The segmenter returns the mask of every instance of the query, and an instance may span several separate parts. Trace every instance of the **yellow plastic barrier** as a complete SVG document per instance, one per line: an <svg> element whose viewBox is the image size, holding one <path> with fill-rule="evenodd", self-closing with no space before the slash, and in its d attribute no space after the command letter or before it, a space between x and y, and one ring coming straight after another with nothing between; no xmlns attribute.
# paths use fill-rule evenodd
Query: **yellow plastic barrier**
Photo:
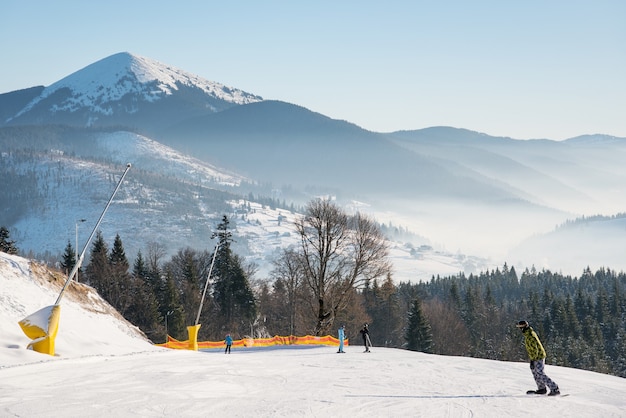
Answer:
<svg viewBox="0 0 626 418"><path fill-rule="evenodd" d="M58 331L60 312L60 305L53 305L41 309L20 321L19 324L26 336L34 340L29 343L28 348L40 353L51 355L55 355L55 341Z"/></svg>
<svg viewBox="0 0 626 418"><path fill-rule="evenodd" d="M318 345L339 346L339 340L335 337L329 335L320 337L307 335L302 337L292 336L276 336L269 338L246 338L233 341L232 347L263 347L289 345ZM220 341L208 341L198 342L195 339L195 345L191 339L191 326L188 328L190 336L190 340L184 341L179 341L168 335L165 343L155 345L173 349L188 349L192 350L221 348L225 346L224 340ZM344 339L344 345L348 345L350 340ZM195 338L197 338L197 330L195 330Z"/></svg>
<svg viewBox="0 0 626 418"><path fill-rule="evenodd" d="M197 324L197 325L187 327L189 337L188 342L188 349L190 350L197 351L198 349L198 343L197 338L199 330L201 326L201 324Z"/></svg>

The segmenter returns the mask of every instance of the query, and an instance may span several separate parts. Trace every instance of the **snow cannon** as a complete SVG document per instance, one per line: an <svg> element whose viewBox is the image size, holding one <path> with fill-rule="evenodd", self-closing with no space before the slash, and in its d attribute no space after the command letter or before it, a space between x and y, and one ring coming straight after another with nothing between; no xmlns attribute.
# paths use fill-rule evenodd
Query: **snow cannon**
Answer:
<svg viewBox="0 0 626 418"><path fill-rule="evenodd" d="M203 304L206 294L212 271L219 246L219 241L215 248L215 249L205 285L199 307L195 323L195 325L191 326L187 326L188 334L189 335L188 342L188 350L198 351L198 333L201 326L199 322L200 316L202 310Z"/></svg>
<svg viewBox="0 0 626 418"><path fill-rule="evenodd" d="M131 167L131 163L128 163L125 170L97 222L84 246L82 251L76 263L67 278L62 288L54 305L39 310L20 321L19 324L25 334L33 340L28 346L28 348L38 352L53 355L55 354L55 339L57 334L60 317L60 303L64 293L81 266L87 249L115 195L122 184L126 175Z"/></svg>
<svg viewBox="0 0 626 418"><path fill-rule="evenodd" d="M188 342L189 343L188 348L189 350L198 351L198 333L201 326L201 324L195 324L197 325L189 326L187 328L189 337Z"/></svg>
<svg viewBox="0 0 626 418"><path fill-rule="evenodd" d="M55 341L58 331L60 312L60 305L56 304L43 308L18 322L25 335L33 340L28 344L28 349L41 353L55 356Z"/></svg>

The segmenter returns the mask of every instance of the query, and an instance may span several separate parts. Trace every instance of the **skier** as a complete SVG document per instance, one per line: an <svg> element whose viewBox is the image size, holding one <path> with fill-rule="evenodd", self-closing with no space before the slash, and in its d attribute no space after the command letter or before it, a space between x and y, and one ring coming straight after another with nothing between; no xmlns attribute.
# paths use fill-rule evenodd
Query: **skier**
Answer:
<svg viewBox="0 0 626 418"><path fill-rule="evenodd" d="M365 348L365 352L370 352L369 348L371 345L371 341L370 341L368 325L369 324L365 323L363 328L360 331L361 334L363 339L363 343Z"/></svg>
<svg viewBox="0 0 626 418"><path fill-rule="evenodd" d="M344 345L345 333L344 325L341 325L338 330L339 348L338 353L345 353L345 351L343 349Z"/></svg>
<svg viewBox="0 0 626 418"><path fill-rule="evenodd" d="M231 350L231 347L233 343L233 340L230 334L227 334L225 340L226 347L224 352L230 354Z"/></svg>
<svg viewBox="0 0 626 418"><path fill-rule="evenodd" d="M524 336L524 341L527 352L530 359L530 367L535 381L537 385L537 390L531 390L527 391L527 394L546 394L547 392L546 385L550 390L549 396L555 396L561 394L558 385L547 376L544 371L544 363L546 355L545 350L536 333L530 326L527 321L522 320L518 322L517 326L522 332Z"/></svg>

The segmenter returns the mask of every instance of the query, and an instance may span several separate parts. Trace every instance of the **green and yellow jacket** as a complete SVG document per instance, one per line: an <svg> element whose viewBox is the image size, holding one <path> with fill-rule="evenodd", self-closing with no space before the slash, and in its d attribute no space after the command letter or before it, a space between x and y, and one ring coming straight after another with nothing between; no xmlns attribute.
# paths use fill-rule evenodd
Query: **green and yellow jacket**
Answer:
<svg viewBox="0 0 626 418"><path fill-rule="evenodd" d="M525 338L524 342L530 361L545 359L546 353L544 348L537 335L534 330L530 327L528 327L523 334Z"/></svg>

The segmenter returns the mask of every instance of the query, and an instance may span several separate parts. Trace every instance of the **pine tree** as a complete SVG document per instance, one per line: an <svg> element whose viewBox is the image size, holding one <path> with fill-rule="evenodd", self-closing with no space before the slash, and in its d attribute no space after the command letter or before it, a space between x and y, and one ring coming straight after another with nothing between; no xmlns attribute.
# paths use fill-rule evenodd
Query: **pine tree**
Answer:
<svg viewBox="0 0 626 418"><path fill-rule="evenodd" d="M109 258L111 266L127 272L129 268L129 263L127 258L125 252L122 241L119 234L116 234L113 247Z"/></svg>
<svg viewBox="0 0 626 418"><path fill-rule="evenodd" d="M626 377L626 321L622 319L620 329L615 337L615 358L613 362L613 370L615 375L621 377Z"/></svg>
<svg viewBox="0 0 626 418"><path fill-rule="evenodd" d="M185 320L186 313L183 305L180 300L180 296L171 270L166 266L164 273L165 278L163 282L163 288L161 291L162 301L161 299L160 310L161 316L167 323L167 333L177 339L181 339L187 334Z"/></svg>
<svg viewBox="0 0 626 418"><path fill-rule="evenodd" d="M418 351L428 353L432 353L432 335L430 326L423 314L420 300L416 298L411 305L411 309L409 313L408 323L405 334L405 339L407 343L407 349L414 351Z"/></svg>
<svg viewBox="0 0 626 418"><path fill-rule="evenodd" d="M10 240L10 235L9 231L6 227L2 226L0 229L0 251L4 252L8 254L14 255L18 254L18 249L15 245L15 241Z"/></svg>
<svg viewBox="0 0 626 418"><path fill-rule="evenodd" d="M165 285L164 282L164 276L162 271L161 260L165 255L165 248L160 244L153 242L148 245L148 254L146 260L146 280L150 285L157 299L160 311L163 304L163 297L162 293Z"/></svg>
<svg viewBox="0 0 626 418"><path fill-rule="evenodd" d="M159 309L157 298L149 281L149 273L144 263L141 251L139 251L133 267L130 291L130 304L125 317L134 324L138 326L149 338L153 340L161 335L158 330L159 326Z"/></svg>
<svg viewBox="0 0 626 418"><path fill-rule="evenodd" d="M165 266L168 276L174 280L175 285L181 305L185 307L184 323L189 326L196 324L196 320L201 301L204 286L203 285L207 275L211 260L209 252L199 252L189 247L178 251ZM200 330L199 337L206 338L210 333L208 327L204 326ZM206 312L207 307L211 305L210 301L205 301L202 314ZM201 315L200 319L205 318L207 315Z"/></svg>
<svg viewBox="0 0 626 418"><path fill-rule="evenodd" d="M129 273L129 263L125 253L122 241L118 233L116 235L113 246L109 258L109 276L107 282L107 292L108 296L107 300L123 315L125 315L131 303L131 277Z"/></svg>
<svg viewBox="0 0 626 418"><path fill-rule="evenodd" d="M581 333L580 324L575 311L574 303L569 293L566 298L565 307L565 313L567 322L566 329L566 335L578 339Z"/></svg>
<svg viewBox="0 0 626 418"><path fill-rule="evenodd" d="M451 286L449 291L450 295L450 300L453 305L453 307L461 312L461 299L456 281L454 281Z"/></svg>
<svg viewBox="0 0 626 418"><path fill-rule="evenodd" d="M250 287L247 276L242 266L240 258L232 253L230 246L232 239L232 234L229 230L229 220L225 214L212 237L218 237L219 241L213 270L215 281L213 286L214 294L214 299L218 306L223 320L223 326L231 332L244 332L253 322L256 316L256 303L254 295Z"/></svg>
<svg viewBox="0 0 626 418"><path fill-rule="evenodd" d="M138 250L137 256L133 265L133 273L132 273L134 277L139 278L145 281L148 281L149 273L148 269L144 261L143 256L141 250Z"/></svg>
<svg viewBox="0 0 626 418"><path fill-rule="evenodd" d="M75 251L69 239L66 248L62 257L61 266L64 272L69 275L72 270L77 262Z"/></svg>
<svg viewBox="0 0 626 418"><path fill-rule="evenodd" d="M609 305L609 298L607 292L602 288L598 293L596 297L595 309L596 321L599 325L602 331L603 337L608 340L612 338L611 332L610 321L611 319Z"/></svg>
<svg viewBox="0 0 626 418"><path fill-rule="evenodd" d="M400 309L400 305L396 288L389 273L382 285L378 286L377 280L374 280L374 285L372 291L375 303L374 309L368 309L368 312L371 317L371 323L376 330L376 345L395 347L401 346L402 342L402 334L403 320Z"/></svg>
<svg viewBox="0 0 626 418"><path fill-rule="evenodd" d="M102 298L108 301L107 283L110 269L108 259L108 247L102 235L101 231L97 231L96 236L93 242L90 254L90 264L86 267L85 276L86 282L96 289Z"/></svg>

